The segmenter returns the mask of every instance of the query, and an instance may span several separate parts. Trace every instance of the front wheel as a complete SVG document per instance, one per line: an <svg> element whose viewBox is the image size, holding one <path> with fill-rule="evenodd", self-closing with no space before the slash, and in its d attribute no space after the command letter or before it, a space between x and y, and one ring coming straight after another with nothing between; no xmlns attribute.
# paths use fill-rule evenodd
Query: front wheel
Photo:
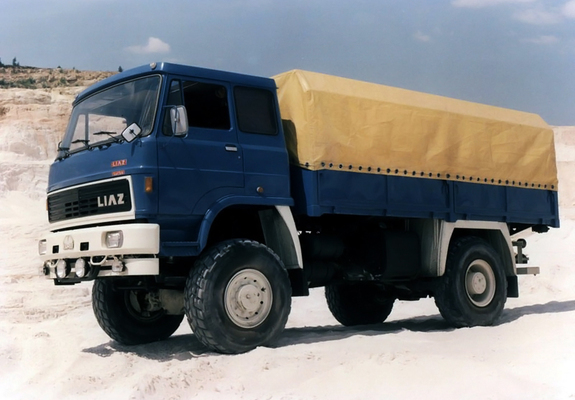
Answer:
<svg viewBox="0 0 575 400"><path fill-rule="evenodd" d="M267 247L257 242L237 239L224 242L207 251L204 256L198 259L187 280L185 292L185 308L188 321L198 340L208 347L218 352L233 354L246 352L258 346L270 344L281 334L287 321L291 305L291 288L287 272L278 256Z"/></svg>
<svg viewBox="0 0 575 400"><path fill-rule="evenodd" d="M99 324L109 337L122 344L131 345L143 344L165 339L171 336L179 327L184 315L168 315L165 310L152 304L151 297L155 297L156 292L147 290L143 285L140 290L137 283L128 288L122 288L122 281L112 278L96 279L93 286L92 299L93 310Z"/></svg>
<svg viewBox="0 0 575 400"><path fill-rule="evenodd" d="M445 274L441 278L435 294L435 302L445 320L456 327L486 326L494 324L502 313L507 296L507 283L501 259L493 247L478 237L466 237L457 240L451 247L448 254Z"/></svg>

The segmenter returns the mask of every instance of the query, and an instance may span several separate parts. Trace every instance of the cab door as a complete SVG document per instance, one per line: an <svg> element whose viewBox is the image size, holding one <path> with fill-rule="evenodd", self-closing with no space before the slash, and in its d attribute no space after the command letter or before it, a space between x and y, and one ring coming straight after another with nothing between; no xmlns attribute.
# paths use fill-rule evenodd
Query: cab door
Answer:
<svg viewBox="0 0 575 400"><path fill-rule="evenodd" d="M185 105L187 113L189 126L188 135L184 137L174 137L171 132L168 108L164 112L163 132L159 132L158 143L159 185L159 214L164 218L172 219L175 230L180 230L176 226L185 226L189 229L202 218L210 207L224 197L242 193L244 184L242 149L238 142L236 130L233 126L230 110L230 87L225 83L184 78L172 80L169 85L167 105Z"/></svg>
<svg viewBox="0 0 575 400"><path fill-rule="evenodd" d="M286 143L280 129L280 122L276 100L274 83L274 87L251 87L238 85L234 87L234 101L237 124L238 138L243 150L244 161L245 189L246 196L254 196L257 192L262 198L290 198L290 187L289 164Z"/></svg>

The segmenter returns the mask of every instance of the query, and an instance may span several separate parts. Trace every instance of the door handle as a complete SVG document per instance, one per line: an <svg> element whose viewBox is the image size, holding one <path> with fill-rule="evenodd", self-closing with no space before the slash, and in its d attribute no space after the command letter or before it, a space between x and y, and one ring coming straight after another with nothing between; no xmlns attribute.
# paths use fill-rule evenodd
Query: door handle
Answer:
<svg viewBox="0 0 575 400"><path fill-rule="evenodd" d="M233 145L225 145L225 150L229 152L237 152L238 150L237 146Z"/></svg>

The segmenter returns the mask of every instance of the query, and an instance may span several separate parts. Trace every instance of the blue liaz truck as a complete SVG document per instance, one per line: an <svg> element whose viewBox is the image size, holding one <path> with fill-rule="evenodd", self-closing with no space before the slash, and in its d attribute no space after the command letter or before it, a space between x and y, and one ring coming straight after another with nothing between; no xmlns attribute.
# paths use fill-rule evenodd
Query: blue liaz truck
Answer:
<svg viewBox="0 0 575 400"><path fill-rule="evenodd" d="M507 298L518 296L518 275L539 273L538 267L526 266L525 241L516 236L527 230L543 233L559 225L556 163L552 129L537 115L300 70L290 71L270 79L167 63L153 63L112 76L84 90L74 101L70 120L50 169L47 199L49 230L38 240L42 274L59 286L93 281L93 309L99 325L112 339L127 345L163 340L176 332L185 315L196 337L209 349L224 353L239 353L272 343L281 335L289 315L292 296L307 296L311 287L323 287L330 312L345 326L383 323L396 301L434 297L442 316L456 328L496 324Z"/></svg>

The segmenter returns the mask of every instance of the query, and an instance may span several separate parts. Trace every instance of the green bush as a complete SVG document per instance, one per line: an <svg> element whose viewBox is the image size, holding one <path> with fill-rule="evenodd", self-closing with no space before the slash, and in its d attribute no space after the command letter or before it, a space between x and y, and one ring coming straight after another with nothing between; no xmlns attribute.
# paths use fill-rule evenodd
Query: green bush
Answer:
<svg viewBox="0 0 575 400"><path fill-rule="evenodd" d="M30 89L35 89L36 87L36 82L34 78L30 77L28 78L19 80L15 82L15 87L20 87Z"/></svg>

